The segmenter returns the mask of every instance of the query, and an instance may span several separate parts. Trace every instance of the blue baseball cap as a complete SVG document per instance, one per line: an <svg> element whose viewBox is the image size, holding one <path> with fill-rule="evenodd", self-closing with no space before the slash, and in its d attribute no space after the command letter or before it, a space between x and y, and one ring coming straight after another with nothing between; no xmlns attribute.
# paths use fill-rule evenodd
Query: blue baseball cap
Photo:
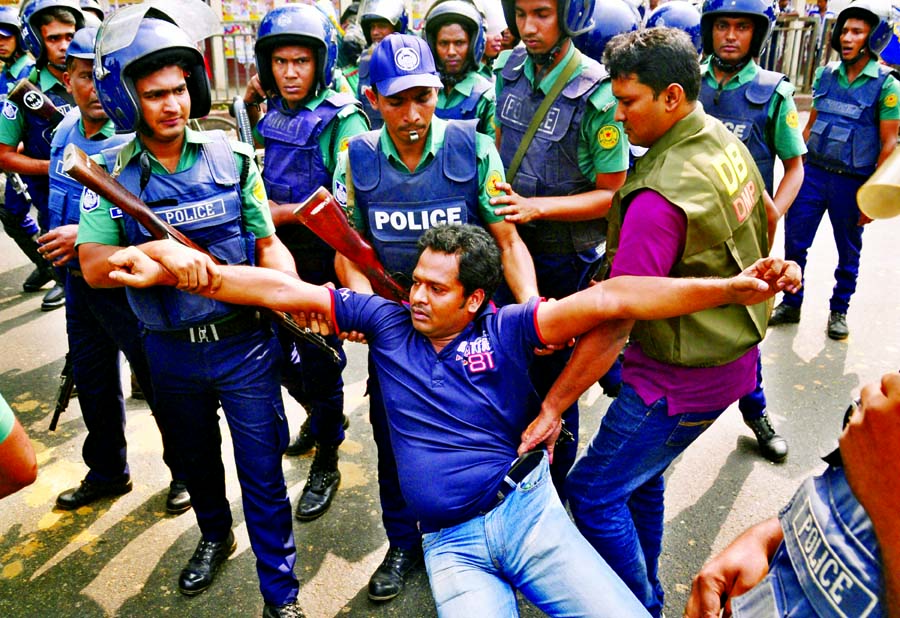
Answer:
<svg viewBox="0 0 900 618"><path fill-rule="evenodd" d="M392 96L407 89L417 87L431 87L442 88L442 84L430 49L424 40L412 35L394 33L386 37L375 46L370 63L370 83L374 84L379 94L383 96Z"/></svg>

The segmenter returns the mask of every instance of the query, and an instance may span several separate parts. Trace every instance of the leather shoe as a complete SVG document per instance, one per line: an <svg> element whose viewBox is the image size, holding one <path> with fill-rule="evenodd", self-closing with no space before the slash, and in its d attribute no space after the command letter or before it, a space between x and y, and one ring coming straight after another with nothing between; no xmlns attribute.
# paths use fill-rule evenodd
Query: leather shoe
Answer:
<svg viewBox="0 0 900 618"><path fill-rule="evenodd" d="M175 515L183 513L191 508L191 499L184 481L176 480L172 480L170 486L166 502L166 512Z"/></svg>
<svg viewBox="0 0 900 618"><path fill-rule="evenodd" d="M179 591L184 595L193 596L201 593L210 587L218 569L228 556L236 550L236 543L233 531L229 531L227 538L222 541L209 541L201 539L192 557L185 568L181 571L179 579Z"/></svg>
<svg viewBox="0 0 900 618"><path fill-rule="evenodd" d="M745 418L744 422L753 432L757 440L760 452L765 458L774 463L779 463L784 461L788 454L788 445L786 440L776 432L766 412L763 410L763 415L758 418L749 420Z"/></svg>
<svg viewBox="0 0 900 618"><path fill-rule="evenodd" d="M774 326L778 325L799 323L801 311L800 307L794 307L782 302L773 311L768 322L768 326Z"/></svg>
<svg viewBox="0 0 900 618"><path fill-rule="evenodd" d="M288 456L296 456L304 454L310 451L316 444L316 438L312 435L310 427L310 418L309 415L303 423L297 436L287 447L284 454ZM349 418L343 414L343 428L346 430L349 426Z"/></svg>
<svg viewBox="0 0 900 618"><path fill-rule="evenodd" d="M842 313L837 311L831 311L829 315L827 330L828 337L833 340L845 340L849 335L849 330L846 318L846 313Z"/></svg>
<svg viewBox="0 0 900 618"><path fill-rule="evenodd" d="M319 444L309 472L307 482L301 494L294 517L301 521L311 521L321 516L328 510L340 484L341 474L338 468L338 446Z"/></svg>
<svg viewBox="0 0 900 618"><path fill-rule="evenodd" d="M280 606L276 606L269 604L265 604L263 614L263 618L306 618L306 616L300 607L297 601L294 601Z"/></svg>
<svg viewBox="0 0 900 618"><path fill-rule="evenodd" d="M65 294L65 287L57 282L44 296L41 305L41 311L50 311L64 306L66 301Z"/></svg>
<svg viewBox="0 0 900 618"><path fill-rule="evenodd" d="M65 491L58 496L56 502L57 508L64 510L74 510L86 505L90 504L103 497L110 496L119 496L132 491L132 482L129 477L122 480L112 481L93 481L86 479L82 481L79 487Z"/></svg>
<svg viewBox="0 0 900 618"><path fill-rule="evenodd" d="M371 601L385 601L395 598L403 590L405 577L410 571L422 558L421 548L405 549L391 546L388 551L383 561L376 570L370 579L368 586L368 596Z"/></svg>
<svg viewBox="0 0 900 618"><path fill-rule="evenodd" d="M30 293L39 291L41 288L53 279L52 271L48 268L35 268L26 279L23 284L23 290Z"/></svg>

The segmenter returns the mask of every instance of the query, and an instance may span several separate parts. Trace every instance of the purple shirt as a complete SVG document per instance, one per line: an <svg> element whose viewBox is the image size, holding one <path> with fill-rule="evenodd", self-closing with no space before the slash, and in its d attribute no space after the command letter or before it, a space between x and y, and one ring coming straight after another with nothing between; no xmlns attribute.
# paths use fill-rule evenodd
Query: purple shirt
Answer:
<svg viewBox="0 0 900 618"><path fill-rule="evenodd" d="M358 294L345 289L332 292L334 324L342 331L356 330L365 333L384 396L402 493L425 531L431 531L464 522L492 506L500 483L517 455L521 432L536 415L541 405L527 374L535 346L543 344L536 323L537 297L524 304L486 309L451 342L438 353L429 339L414 330L408 308L376 296Z"/></svg>
<svg viewBox="0 0 900 618"><path fill-rule="evenodd" d="M623 380L633 387L647 406L666 396L669 415L694 412L708 412L725 408L755 388L758 347L754 347L735 361L714 367L690 367L676 366L653 359L642 352L639 344L633 342L626 350L623 371ZM611 276L631 275L652 276L668 276L682 254L686 236L686 215L657 192L645 190L637 193L628 206L621 230L619 246L612 265Z"/></svg>

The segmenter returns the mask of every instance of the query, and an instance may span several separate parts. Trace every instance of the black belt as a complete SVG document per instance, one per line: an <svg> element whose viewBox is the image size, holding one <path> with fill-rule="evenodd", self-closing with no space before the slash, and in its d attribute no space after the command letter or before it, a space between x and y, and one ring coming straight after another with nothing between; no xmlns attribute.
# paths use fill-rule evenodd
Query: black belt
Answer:
<svg viewBox="0 0 900 618"><path fill-rule="evenodd" d="M480 514L486 514L501 504L510 493L515 490L519 483L523 480L539 465L543 458L545 450L541 449L527 452L516 459L501 482L497 490L493 502Z"/></svg>
<svg viewBox="0 0 900 618"><path fill-rule="evenodd" d="M165 335L183 341L194 343L211 343L249 331L257 329L261 326L261 319L258 311L243 311L216 322L193 326L182 330L162 331Z"/></svg>

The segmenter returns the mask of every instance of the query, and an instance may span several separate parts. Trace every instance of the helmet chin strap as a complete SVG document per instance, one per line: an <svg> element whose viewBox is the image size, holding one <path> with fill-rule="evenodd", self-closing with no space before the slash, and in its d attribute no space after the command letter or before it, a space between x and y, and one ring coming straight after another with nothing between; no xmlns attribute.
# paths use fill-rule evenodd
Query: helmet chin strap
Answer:
<svg viewBox="0 0 900 618"><path fill-rule="evenodd" d="M846 60L842 57L842 61L845 65L850 66L854 65L868 56L868 49L864 46L856 56L852 59Z"/></svg>
<svg viewBox="0 0 900 618"><path fill-rule="evenodd" d="M567 36L562 35L550 50L544 53L539 53L527 52L538 69L537 73L540 74L545 72L549 72L550 68L562 51L562 48L568 38ZM538 79L535 84L539 83Z"/></svg>
<svg viewBox="0 0 900 618"><path fill-rule="evenodd" d="M737 63L728 63L724 61L716 55L712 53L711 57L711 61L716 68L726 73L736 73L745 67L749 63L750 59L749 55L745 57Z"/></svg>

